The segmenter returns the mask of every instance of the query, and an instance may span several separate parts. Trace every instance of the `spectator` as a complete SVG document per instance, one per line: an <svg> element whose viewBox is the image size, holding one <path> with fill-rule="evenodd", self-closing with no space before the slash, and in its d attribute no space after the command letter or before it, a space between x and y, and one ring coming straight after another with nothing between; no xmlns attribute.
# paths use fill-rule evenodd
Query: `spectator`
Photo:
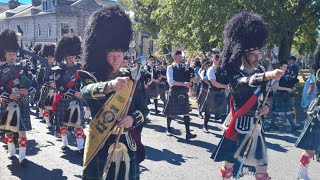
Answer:
<svg viewBox="0 0 320 180"><path fill-rule="evenodd" d="M307 79L304 74L302 70L301 72L303 79L305 82L304 88L302 93L301 106L303 109L307 110L312 100L316 97L315 84L315 70L316 66L314 63L309 69L310 73L311 73L309 77Z"/></svg>

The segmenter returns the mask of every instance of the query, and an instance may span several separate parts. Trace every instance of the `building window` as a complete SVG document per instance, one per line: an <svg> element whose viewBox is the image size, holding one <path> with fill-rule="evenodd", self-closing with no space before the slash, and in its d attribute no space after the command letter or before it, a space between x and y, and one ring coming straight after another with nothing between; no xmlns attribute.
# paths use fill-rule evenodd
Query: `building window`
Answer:
<svg viewBox="0 0 320 180"><path fill-rule="evenodd" d="M26 33L28 33L29 29L28 22L26 24Z"/></svg>
<svg viewBox="0 0 320 180"><path fill-rule="evenodd" d="M65 34L68 34L69 32L69 24L67 23L61 23L61 36Z"/></svg>
<svg viewBox="0 0 320 180"><path fill-rule="evenodd" d="M42 3L43 10L47 10L45 8L45 2L42 2Z"/></svg>
<svg viewBox="0 0 320 180"><path fill-rule="evenodd" d="M38 37L42 36L41 35L41 31L40 24L38 24Z"/></svg>
<svg viewBox="0 0 320 180"><path fill-rule="evenodd" d="M52 0L52 4L54 7L55 3L55 0Z"/></svg>
<svg viewBox="0 0 320 180"><path fill-rule="evenodd" d="M51 37L52 36L52 32L51 25L52 24L48 23L48 37Z"/></svg>

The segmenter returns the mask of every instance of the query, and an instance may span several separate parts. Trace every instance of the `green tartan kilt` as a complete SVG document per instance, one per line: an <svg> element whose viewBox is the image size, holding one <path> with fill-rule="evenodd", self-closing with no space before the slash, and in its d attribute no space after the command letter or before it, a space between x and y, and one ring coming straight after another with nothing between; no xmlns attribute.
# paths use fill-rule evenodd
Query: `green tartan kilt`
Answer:
<svg viewBox="0 0 320 180"><path fill-rule="evenodd" d="M47 93L40 93L40 97L38 103L38 107L44 109L45 107L45 103L47 96L49 92L45 92Z"/></svg>
<svg viewBox="0 0 320 180"><path fill-rule="evenodd" d="M117 135L111 135L109 139L106 142L104 146L96 155L91 161L83 172L83 176L82 179L85 180L99 180L102 178L103 174L104 167L106 163L108 155L108 150L111 145L115 142L116 136ZM132 180L138 180L140 179L139 170L139 166L137 162L136 155L137 151L132 151L128 148L128 152L130 159L129 179ZM120 169L118 175L118 179L116 180L124 180L126 171L125 164L124 162L121 162ZM115 179L115 163L112 163L107 176L106 180L111 180ZM128 147L126 140L125 136L123 135L122 135L119 141L120 142L124 144Z"/></svg>
<svg viewBox="0 0 320 180"><path fill-rule="evenodd" d="M30 108L28 103L26 104L20 102L19 104L20 110L20 120L19 131L28 131L32 130L32 127L30 117ZM1 109L1 116L3 117L4 113L5 114L7 107L7 105L1 104L0 111Z"/></svg>
<svg viewBox="0 0 320 180"><path fill-rule="evenodd" d="M56 123L55 125L59 127L61 126L64 119L67 113L69 106L70 102L73 101L78 101L80 108L80 117L81 125L84 125L84 113L83 100L81 100L74 98L69 98L71 99L63 100L61 99L57 105L55 113L54 112Z"/></svg>
<svg viewBox="0 0 320 180"><path fill-rule="evenodd" d="M276 91L273 96L272 101L272 111L275 112L289 112L293 111L293 102L289 99L291 98L290 93L284 92L284 93Z"/></svg>
<svg viewBox="0 0 320 180"><path fill-rule="evenodd" d="M228 113L227 112L227 98L224 90L210 90L203 88L201 88L201 90L197 100L198 106L198 110L201 112L206 112L204 113L219 115Z"/></svg>

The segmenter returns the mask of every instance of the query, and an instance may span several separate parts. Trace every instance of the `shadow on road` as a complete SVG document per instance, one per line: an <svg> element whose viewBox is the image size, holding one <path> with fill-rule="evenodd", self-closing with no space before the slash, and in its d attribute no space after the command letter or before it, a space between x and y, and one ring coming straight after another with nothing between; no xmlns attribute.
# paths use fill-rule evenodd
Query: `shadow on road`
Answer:
<svg viewBox="0 0 320 180"><path fill-rule="evenodd" d="M167 149L163 149L162 151L148 146L145 146L146 154L146 159L148 159L152 161L165 161L171 164L176 165L180 165L183 163L185 163L185 160L181 154L176 154L173 152Z"/></svg>
<svg viewBox="0 0 320 180"><path fill-rule="evenodd" d="M78 151L70 149L65 150L63 153L65 154L60 157L67 160L71 163L74 164L81 166L82 166L83 162L83 155L81 155Z"/></svg>
<svg viewBox="0 0 320 180"><path fill-rule="evenodd" d="M295 143L297 139L296 137L293 137L285 135L281 135L280 131L278 134L272 133L273 134L267 133L266 132L265 137L270 138L271 138L284 141L291 143ZM298 134L300 134L299 132Z"/></svg>
<svg viewBox="0 0 320 180"><path fill-rule="evenodd" d="M195 146L202 148L207 149L208 152L213 153L215 148L216 148L216 145L215 145L210 142L201 141L196 139L192 140L187 140L183 138L175 136L174 136L177 140L177 142L179 142Z"/></svg>
<svg viewBox="0 0 320 180"><path fill-rule="evenodd" d="M150 170L144 166L140 165L139 170L140 168L140 174L143 174L141 173L146 172Z"/></svg>
<svg viewBox="0 0 320 180"><path fill-rule="evenodd" d="M31 161L29 161L27 165L22 167L21 165L20 167L18 160L16 160L12 162L14 163L12 164L7 166L10 171L12 172L12 176L15 176L19 178L20 179L28 180L35 179L50 179L61 180L65 180L68 178L67 177L62 175L63 173L64 172L60 169L53 169L52 171L45 168L44 167L34 163Z"/></svg>
<svg viewBox="0 0 320 180"><path fill-rule="evenodd" d="M287 149L283 147L279 144L274 143L266 142L266 145L268 149L270 149L280 152L287 152L288 150Z"/></svg>

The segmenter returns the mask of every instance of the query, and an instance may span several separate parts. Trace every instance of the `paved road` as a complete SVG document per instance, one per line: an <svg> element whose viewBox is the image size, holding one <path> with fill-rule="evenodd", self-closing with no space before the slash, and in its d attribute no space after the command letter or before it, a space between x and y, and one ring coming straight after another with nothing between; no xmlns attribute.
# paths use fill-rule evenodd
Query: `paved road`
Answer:
<svg viewBox="0 0 320 180"><path fill-rule="evenodd" d="M195 140L189 141L185 141L185 129L183 124L182 117L176 117L177 120L172 122L174 136L170 137L165 135L165 127L166 121L164 116L154 116L152 111L153 105L151 105L150 123L146 124L142 134L142 140L146 147L146 159L141 165L141 179L146 180L178 180L182 179L189 180L216 180L220 179L219 172L220 163L214 163L210 158L211 154L217 145L222 134L220 123L211 121L209 124L210 133L203 133L201 129L203 120L196 117L197 110L192 110L192 131L199 135ZM81 179L82 162L82 158L76 151L74 138L70 137L69 142L72 142L71 150L64 153L60 150L61 142L48 133L44 123L32 116L33 130L28 133L29 142L28 149L28 158L30 162L27 167L20 167L17 160L11 162L6 156L6 152L4 143L0 141L0 180L9 180L22 179L26 180L43 179L50 180L77 179ZM299 133L291 134L289 130L282 130L282 132L274 132L266 134L270 165L269 172L273 180L291 180L296 176L299 166L299 161L301 150L295 148L294 144ZM310 168L310 173L312 180L320 180L320 164L312 161ZM254 179L252 176L246 176L241 179L248 180ZM299 119L303 119L303 115L299 115Z"/></svg>

